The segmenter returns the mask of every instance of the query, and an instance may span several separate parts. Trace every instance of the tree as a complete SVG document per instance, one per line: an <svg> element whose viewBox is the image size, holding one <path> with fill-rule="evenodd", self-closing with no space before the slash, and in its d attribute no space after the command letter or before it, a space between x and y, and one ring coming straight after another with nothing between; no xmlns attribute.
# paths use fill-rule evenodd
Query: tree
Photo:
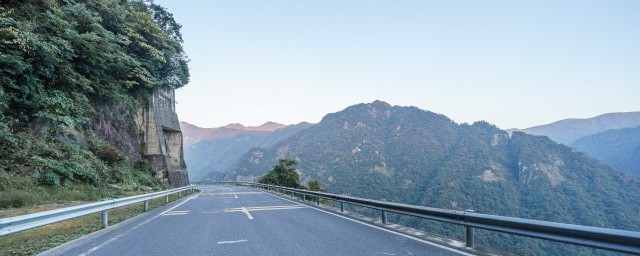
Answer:
<svg viewBox="0 0 640 256"><path fill-rule="evenodd" d="M268 184L287 187L301 189L305 189L300 183L298 172L297 174L295 170L295 165L297 165L298 161L294 159L279 159L277 163L270 172L263 176L259 181L259 183Z"/></svg>
<svg viewBox="0 0 640 256"><path fill-rule="evenodd" d="M46 185L59 185L77 183L98 185L123 181L122 172L138 173L132 166L141 166L140 184L153 179L139 156L139 152L120 147L125 144L137 144L134 140L114 143L115 137L126 139L120 135L136 137L133 115L146 105L150 95L157 89L183 87L189 80L188 59L183 48L179 25L167 10L146 0L4 0L0 2L0 171L33 175Z"/></svg>
<svg viewBox="0 0 640 256"><path fill-rule="evenodd" d="M321 187L320 182L321 181L315 180L309 180L308 183L308 190L322 192L326 192L326 189Z"/></svg>

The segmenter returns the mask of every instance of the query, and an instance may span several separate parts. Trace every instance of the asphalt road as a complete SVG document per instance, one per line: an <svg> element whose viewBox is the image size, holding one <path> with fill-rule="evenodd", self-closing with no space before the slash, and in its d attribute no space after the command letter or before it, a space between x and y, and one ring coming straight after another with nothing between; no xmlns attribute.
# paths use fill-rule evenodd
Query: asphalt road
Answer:
<svg viewBox="0 0 640 256"><path fill-rule="evenodd" d="M313 207L302 204L274 195L249 188L226 186L207 186L201 188L202 192L168 207L159 208L140 217L81 238L43 253L43 255L202 255L404 255L470 255L465 253L392 232Z"/></svg>

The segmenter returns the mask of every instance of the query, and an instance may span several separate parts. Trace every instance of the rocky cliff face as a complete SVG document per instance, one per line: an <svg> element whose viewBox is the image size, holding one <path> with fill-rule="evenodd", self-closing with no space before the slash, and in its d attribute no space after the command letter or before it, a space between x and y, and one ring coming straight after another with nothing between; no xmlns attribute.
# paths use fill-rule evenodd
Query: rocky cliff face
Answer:
<svg viewBox="0 0 640 256"><path fill-rule="evenodd" d="M148 159L157 180L165 184L169 184L175 187L187 186L189 182L187 167L184 160L183 145L183 138L175 108L175 96L173 88L166 88L154 92L147 105L142 111L142 119L139 123L139 128L143 134L143 141L144 145L143 152L144 156Z"/></svg>

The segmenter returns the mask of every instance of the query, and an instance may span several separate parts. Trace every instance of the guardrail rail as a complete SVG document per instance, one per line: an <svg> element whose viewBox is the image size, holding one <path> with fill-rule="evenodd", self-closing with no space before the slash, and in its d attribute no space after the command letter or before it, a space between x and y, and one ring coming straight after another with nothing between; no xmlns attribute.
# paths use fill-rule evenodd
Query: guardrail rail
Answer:
<svg viewBox="0 0 640 256"><path fill-rule="evenodd" d="M387 223L387 212L413 216L464 226L466 233L466 247L474 247L474 240L473 229L475 228L559 242L619 252L640 255L640 232L570 224L511 217L483 214L470 211L458 211L382 201L354 197L271 185L258 183L240 182L216 182L220 184L228 184L253 187L284 194L288 193L292 196L301 195L303 200L308 196L314 197L318 206L321 199L333 200L340 204L340 211L344 211L344 203L382 211L381 216L382 223Z"/></svg>
<svg viewBox="0 0 640 256"><path fill-rule="evenodd" d="M108 227L108 210L115 208L140 202L144 202L143 212L147 212L149 208L148 203L149 200L164 196L166 201L169 202L169 195L177 193L182 198L182 192L190 189L191 193L194 189L194 185L184 187L146 194L122 198L106 200L99 202L85 204L41 212L0 219L0 236L3 236L42 226L98 212L102 212L102 223L104 228Z"/></svg>

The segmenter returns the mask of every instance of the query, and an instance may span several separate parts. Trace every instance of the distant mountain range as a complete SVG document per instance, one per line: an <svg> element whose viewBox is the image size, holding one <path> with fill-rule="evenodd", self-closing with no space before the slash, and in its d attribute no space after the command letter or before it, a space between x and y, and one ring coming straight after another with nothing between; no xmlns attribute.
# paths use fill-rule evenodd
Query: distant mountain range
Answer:
<svg viewBox="0 0 640 256"><path fill-rule="evenodd" d="M516 130L535 135L542 135L547 136L557 142L569 145L576 140L580 138L609 130L614 129L630 128L640 126L640 112L622 112L620 113L609 113L590 118L582 119L566 119L544 125L537 126L524 129L510 129L510 131Z"/></svg>
<svg viewBox="0 0 640 256"><path fill-rule="evenodd" d="M254 147L268 147L302 130L306 129L312 125L308 123L302 123L288 126L272 122L268 122L260 126L254 127L246 127L240 124L232 124L217 128L201 128L185 122L181 122L181 127L185 141L189 140L189 143L185 143L184 149L185 161L188 167L190 181L195 182L205 179L210 179L214 180L223 178L226 172L230 170L240 157Z"/></svg>
<svg viewBox="0 0 640 256"><path fill-rule="evenodd" d="M593 158L613 167L617 171L640 175L640 154L637 133L637 129L632 129L640 125L640 112L624 112L622 113L609 113L586 119L567 119L555 122L550 124L537 126L525 129L519 130L534 135L544 135L560 143L571 146ZM513 131L519 129L510 129Z"/></svg>
<svg viewBox="0 0 640 256"><path fill-rule="evenodd" d="M640 126L638 127L611 130L580 138L569 145L602 162L611 166L615 169L619 171L631 173L636 175L640 175Z"/></svg>
<svg viewBox="0 0 640 256"><path fill-rule="evenodd" d="M183 138L185 146L197 143L197 142L205 140L211 140L225 138L230 138L242 132L252 131L257 132L271 132L288 127L286 125L274 122L267 122L259 126L251 126L247 127L239 123L229 124L225 126L214 128L202 128L186 122L180 122L180 126L183 133Z"/></svg>
<svg viewBox="0 0 640 256"><path fill-rule="evenodd" d="M264 175L281 158L295 158L299 160L299 170L302 180L318 179L330 192L405 203L458 210L472 209L484 213L634 230L640 230L640 178L617 172L606 166L567 146L559 144L543 136L535 136L516 131L511 134L485 122L459 125L445 116L411 107L392 106L384 102L377 101L367 104L359 104L326 116L317 124L265 148L255 148L242 156L227 179ZM508 239L493 233L485 233L477 239L482 243L503 249L520 248L517 252L527 255L589 255L592 251L522 238ZM416 222L420 227L430 232L459 237L462 232L449 226L432 223ZM398 222L416 223L415 219L399 217Z"/></svg>

